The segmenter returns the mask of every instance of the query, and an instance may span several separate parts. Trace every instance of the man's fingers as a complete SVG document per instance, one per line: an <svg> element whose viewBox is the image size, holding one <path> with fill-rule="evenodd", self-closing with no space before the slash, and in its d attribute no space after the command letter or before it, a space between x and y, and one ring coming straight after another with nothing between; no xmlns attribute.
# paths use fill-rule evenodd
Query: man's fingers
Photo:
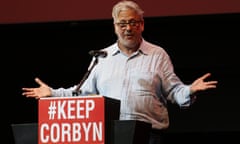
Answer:
<svg viewBox="0 0 240 144"><path fill-rule="evenodd" d="M45 83L38 78L35 78L35 80L40 86L47 85Z"/></svg>
<svg viewBox="0 0 240 144"><path fill-rule="evenodd" d="M212 73L208 73L204 74L201 78L200 76L200 79L203 80L210 76L211 74Z"/></svg>

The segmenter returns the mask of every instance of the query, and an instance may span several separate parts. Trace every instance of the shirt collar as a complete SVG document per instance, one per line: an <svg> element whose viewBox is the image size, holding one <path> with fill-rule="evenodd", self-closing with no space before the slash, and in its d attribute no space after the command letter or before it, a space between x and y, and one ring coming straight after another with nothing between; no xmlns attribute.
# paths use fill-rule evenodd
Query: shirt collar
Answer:
<svg viewBox="0 0 240 144"><path fill-rule="evenodd" d="M144 54L144 55L148 55L150 53L150 49L148 48L146 44L148 43L143 39L142 40L142 41L138 50L138 52ZM119 54L120 52L120 50L117 44L117 41L114 45L113 50L112 49L111 53L113 56Z"/></svg>

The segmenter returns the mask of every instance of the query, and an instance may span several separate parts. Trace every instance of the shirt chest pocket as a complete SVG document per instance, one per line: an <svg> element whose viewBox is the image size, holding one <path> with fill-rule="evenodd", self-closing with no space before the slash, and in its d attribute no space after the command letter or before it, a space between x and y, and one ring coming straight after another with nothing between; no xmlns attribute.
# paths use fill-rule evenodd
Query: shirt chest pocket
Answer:
<svg viewBox="0 0 240 144"><path fill-rule="evenodd" d="M139 91L147 91L151 90L153 86L154 74L151 72L138 72L140 71L132 73L129 79L130 79L130 85L132 86L132 90Z"/></svg>

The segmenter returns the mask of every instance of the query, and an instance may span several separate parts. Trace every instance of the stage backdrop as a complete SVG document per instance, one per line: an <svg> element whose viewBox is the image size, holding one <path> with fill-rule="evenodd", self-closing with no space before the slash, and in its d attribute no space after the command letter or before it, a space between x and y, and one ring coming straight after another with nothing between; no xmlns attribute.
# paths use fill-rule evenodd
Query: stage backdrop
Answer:
<svg viewBox="0 0 240 144"><path fill-rule="evenodd" d="M2 0L0 6L0 24L13 23L39 22L60 21L86 20L107 19L111 18L111 14L112 6L118 1L108 0L101 1L99 0L92 1L72 0L33 0L26 0L22 1L16 0ZM235 13L240 12L240 0L180 0L164 1L158 0L136 0L143 9L144 9L146 17L170 16L187 15L210 14Z"/></svg>

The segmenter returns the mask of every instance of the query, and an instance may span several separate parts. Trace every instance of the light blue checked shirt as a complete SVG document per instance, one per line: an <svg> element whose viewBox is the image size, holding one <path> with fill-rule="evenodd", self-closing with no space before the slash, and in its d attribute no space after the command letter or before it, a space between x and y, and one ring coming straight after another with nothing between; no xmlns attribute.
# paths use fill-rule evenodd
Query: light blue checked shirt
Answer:
<svg viewBox="0 0 240 144"><path fill-rule="evenodd" d="M183 84L174 72L174 69L170 58L164 49L148 42L143 39L143 40L138 51L137 51L129 57L122 53L118 47L117 43L114 44L104 49L108 53L107 57L103 58L99 57L98 63L94 68L88 78L84 83L81 88L82 95L96 94L117 99L121 101L120 116L120 120L138 120L147 122L152 124L152 127L156 129L166 129L169 125L169 119L167 107L167 101L178 104L181 107L185 107L191 105L190 89L189 85ZM66 89L62 88L52 89L52 95L62 97L67 96L71 96L73 91L76 87L76 86Z"/></svg>

